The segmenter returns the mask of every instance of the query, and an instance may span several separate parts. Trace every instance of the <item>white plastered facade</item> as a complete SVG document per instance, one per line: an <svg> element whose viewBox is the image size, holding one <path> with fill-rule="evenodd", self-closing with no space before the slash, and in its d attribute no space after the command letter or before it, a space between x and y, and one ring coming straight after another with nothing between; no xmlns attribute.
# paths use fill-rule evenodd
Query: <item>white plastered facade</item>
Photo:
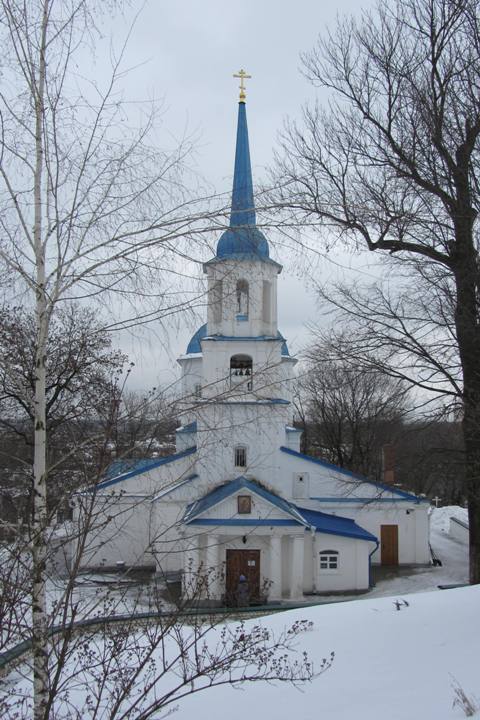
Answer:
<svg viewBox="0 0 480 720"><path fill-rule="evenodd" d="M393 559L400 564L425 564L429 562L428 503L410 493L391 487L377 485L318 459L300 454L300 433L292 425L291 379L296 360L290 356L277 324L277 279L282 267L263 250L259 253L234 252L216 257L204 265L208 286L207 323L193 336L186 353L178 359L182 375L182 414L173 456L130 468L75 497L75 519L80 522L85 506L93 509L93 520L82 561L83 567L152 567L159 575L182 577L184 594L193 592L195 578L210 577L200 590L211 602L224 603L240 567L253 568L256 601L301 600L307 594L362 592L370 588L370 564L383 562L384 537L397 538Z"/></svg>

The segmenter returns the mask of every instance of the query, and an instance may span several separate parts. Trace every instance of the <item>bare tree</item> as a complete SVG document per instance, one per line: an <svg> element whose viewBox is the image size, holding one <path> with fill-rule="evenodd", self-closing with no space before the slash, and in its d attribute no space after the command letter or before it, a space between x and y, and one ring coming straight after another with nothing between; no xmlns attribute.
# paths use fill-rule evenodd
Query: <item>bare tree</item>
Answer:
<svg viewBox="0 0 480 720"><path fill-rule="evenodd" d="M470 582L480 583L480 376L478 361L480 349L478 245L480 114L478 83L480 64L479 0L408 0L391 5L384 2L358 20L344 19L303 58L305 73L315 86L327 89L330 107L323 111L319 105L305 110L303 127L291 125L286 139L287 153L281 165L281 200L297 211L299 220L320 222L331 234L397 258L414 259L443 271L452 290L454 327L461 372L466 483L470 526Z"/></svg>
<svg viewBox="0 0 480 720"><path fill-rule="evenodd" d="M449 276L438 266L429 267L417 262L403 263L400 268L395 261L395 267L386 268L387 276L381 281L365 286L357 283L353 286L347 284L317 285L318 292L333 317L328 335L330 357L353 364L368 371L378 371L389 377L405 381L415 388L419 404L441 404L445 411L455 412L462 401L462 375L454 322L454 297Z"/></svg>
<svg viewBox="0 0 480 720"><path fill-rule="evenodd" d="M189 573L188 593L174 601L161 578L140 587L127 572L115 577L116 582L99 584L94 592L82 591L77 585L79 578L76 564L81 557L81 545L86 536L83 527L78 536L77 552L72 559L73 566L67 580L54 585L54 575L50 578L49 615L53 619L46 648L49 685L46 698L45 717L92 718L149 718L174 709L186 696L224 684L235 685L256 681L285 682L300 685L313 679L331 666L333 655L314 668L300 644L302 634L312 628L313 622L298 620L276 634L251 618L247 623L238 619L239 608L226 615L208 609L210 585L222 576L222 569L201 567ZM26 546L19 541L3 549L0 573L0 606L2 610L0 644L11 651L6 665L2 656L2 671L10 674L0 693L0 709L3 717L30 716L34 703L32 685L30 604L29 600L31 560ZM92 513L88 519L91 528L100 528L99 517ZM71 530L67 540L74 538Z"/></svg>
<svg viewBox="0 0 480 720"><path fill-rule="evenodd" d="M112 72L103 87L80 73L99 33L97 29L114 4L82 0L49 0L33 1L2 0L0 7L0 34L2 42L2 91L0 95L0 270L10 290L21 297L35 321L35 368L33 402L33 516L31 542L33 586L32 607L34 672L34 718L47 717L48 691L46 589L47 501L47 410L49 379L48 357L50 332L60 303L71 299L92 301L113 290L128 301L132 290L140 289L156 303L157 311L149 317L159 317L169 303L169 288L161 282L166 268L184 260L187 248L185 235L205 228L205 208L191 204L183 181L190 144L186 140L171 152L157 150L153 142L156 121L155 108L143 116L145 121L138 130L132 129L121 95L123 50L117 57L111 52ZM132 302L134 317L138 316L137 302ZM186 303L176 303L177 309Z"/></svg>
<svg viewBox="0 0 480 720"><path fill-rule="evenodd" d="M322 455L335 464L378 481L382 479L382 447L394 440L400 429L407 405L407 387L399 380L395 380L378 371L368 370L336 357L336 345L321 339L307 351L307 369L301 380L301 384L305 407L306 422L309 426L309 445L308 452Z"/></svg>
<svg viewBox="0 0 480 720"><path fill-rule="evenodd" d="M91 308L70 304L60 308L50 322L46 351L47 384L46 389L46 425L50 444L59 426L99 413L110 404L114 379L122 370L127 360L126 355L112 348L112 338L104 330L95 311ZM23 307L5 307L0 312L0 424L15 433L20 434L28 445L32 445L34 406L36 336L34 317Z"/></svg>

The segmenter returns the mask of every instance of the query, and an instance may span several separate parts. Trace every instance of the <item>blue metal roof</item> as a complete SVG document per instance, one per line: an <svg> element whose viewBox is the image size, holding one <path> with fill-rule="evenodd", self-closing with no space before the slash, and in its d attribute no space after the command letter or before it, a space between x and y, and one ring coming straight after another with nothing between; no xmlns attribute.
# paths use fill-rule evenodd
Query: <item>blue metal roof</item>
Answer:
<svg viewBox="0 0 480 720"><path fill-rule="evenodd" d="M186 354L195 354L202 353L201 340L207 337L213 341L267 341L282 340L281 353L282 357L290 357L287 342L283 336L278 330L276 338L269 336L240 337L236 336L225 336L219 335L209 336L207 332L207 324L204 324L195 332L187 346Z"/></svg>
<svg viewBox="0 0 480 720"><path fill-rule="evenodd" d="M338 535L349 538L377 542L377 538L348 518L330 515L322 512L303 509L270 492L255 482L241 476L235 479L215 488L204 496L187 507L183 518L183 522L199 525L208 525L219 526L223 525L236 526L282 526L300 525L310 528L315 528L316 532ZM203 518L199 517L208 510L239 490L247 490L261 497L281 510L289 517L285 518L245 518L241 517L219 518Z"/></svg>
<svg viewBox="0 0 480 720"><path fill-rule="evenodd" d="M318 511L309 510L299 507L297 508L310 527L315 527L316 531L319 532L375 542L377 542L377 538L372 534L360 526L352 519L328 514Z"/></svg>
<svg viewBox="0 0 480 720"><path fill-rule="evenodd" d="M215 488L204 496L187 507L183 519L184 522L189 522L210 508L222 501L236 492L243 489L248 490L261 497L292 517L298 522L302 523L302 517L295 507L282 498L268 491L257 483L242 476L228 482Z"/></svg>
<svg viewBox="0 0 480 720"><path fill-rule="evenodd" d="M186 354L192 354L201 353L202 351L200 342L207 334L207 324L205 323L195 332L190 341L187 347Z"/></svg>
<svg viewBox="0 0 480 720"><path fill-rule="evenodd" d="M347 476L356 480L360 483L372 485L382 490L388 491L402 499L418 503L423 502L430 502L411 493L407 492L383 483L371 481L359 474L357 474L321 459L312 457L303 453L293 450L282 445L279 449L283 452L334 471L339 474ZM348 500L352 502L358 502L367 500L374 501L379 500L375 498L366 499L362 498L349 498ZM343 498L335 498L331 501L341 501ZM324 497L322 500L326 500Z"/></svg>
<svg viewBox="0 0 480 720"><path fill-rule="evenodd" d="M216 256L220 259L231 258L265 259L269 258L269 250L268 243L264 235L256 226L256 216L254 203L252 174L249 147L248 129L245 102L239 102L235 159L230 222L230 228L223 233L218 242Z"/></svg>
<svg viewBox="0 0 480 720"><path fill-rule="evenodd" d="M245 226L247 227L230 228L225 231L221 236L218 242L217 247L216 257L222 259L255 260L269 257L269 250L268 243L263 233L257 227Z"/></svg>
<svg viewBox="0 0 480 720"><path fill-rule="evenodd" d="M113 477L111 473L107 470L106 479L95 486L90 488L90 490L99 490L126 480L135 476L142 474L158 467L181 459L196 452L197 448L194 446L181 452L160 458L154 459L140 459L128 464L123 471Z"/></svg>

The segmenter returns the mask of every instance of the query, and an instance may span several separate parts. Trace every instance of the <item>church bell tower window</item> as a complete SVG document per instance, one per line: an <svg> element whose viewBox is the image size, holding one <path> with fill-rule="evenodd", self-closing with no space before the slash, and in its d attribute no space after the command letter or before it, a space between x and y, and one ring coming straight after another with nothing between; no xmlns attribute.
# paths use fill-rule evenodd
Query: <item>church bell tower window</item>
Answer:
<svg viewBox="0 0 480 720"><path fill-rule="evenodd" d="M230 362L230 383L231 387L238 386L242 386L244 390L249 391L253 389L253 367L252 358L247 355L239 354L231 357Z"/></svg>
<svg viewBox="0 0 480 720"><path fill-rule="evenodd" d="M242 279L237 281L236 290L236 319L239 321L244 320L248 320L249 308L249 286L247 281Z"/></svg>

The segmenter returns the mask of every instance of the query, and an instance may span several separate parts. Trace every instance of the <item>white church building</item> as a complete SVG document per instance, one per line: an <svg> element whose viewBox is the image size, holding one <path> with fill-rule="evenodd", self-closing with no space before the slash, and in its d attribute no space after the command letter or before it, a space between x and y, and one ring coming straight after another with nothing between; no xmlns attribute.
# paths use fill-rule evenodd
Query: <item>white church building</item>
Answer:
<svg viewBox="0 0 480 720"><path fill-rule="evenodd" d="M82 561L83 567L149 567L165 577L182 577L184 594L192 594L200 587L205 598L217 603L233 603L241 576L246 577L250 602L301 600L305 595L367 591L371 582L371 565L421 565L430 563L428 501L389 484L377 484L327 462L300 453L300 431L293 427L290 381L295 363L277 326L277 279L283 267L270 256L268 241L256 225L244 90L240 94L230 226L219 238L215 257L204 264L208 285L207 321L194 335L180 359L184 413L176 433L176 453L168 457L115 464L95 489L75 495L75 518L90 501L96 513Z"/></svg>

